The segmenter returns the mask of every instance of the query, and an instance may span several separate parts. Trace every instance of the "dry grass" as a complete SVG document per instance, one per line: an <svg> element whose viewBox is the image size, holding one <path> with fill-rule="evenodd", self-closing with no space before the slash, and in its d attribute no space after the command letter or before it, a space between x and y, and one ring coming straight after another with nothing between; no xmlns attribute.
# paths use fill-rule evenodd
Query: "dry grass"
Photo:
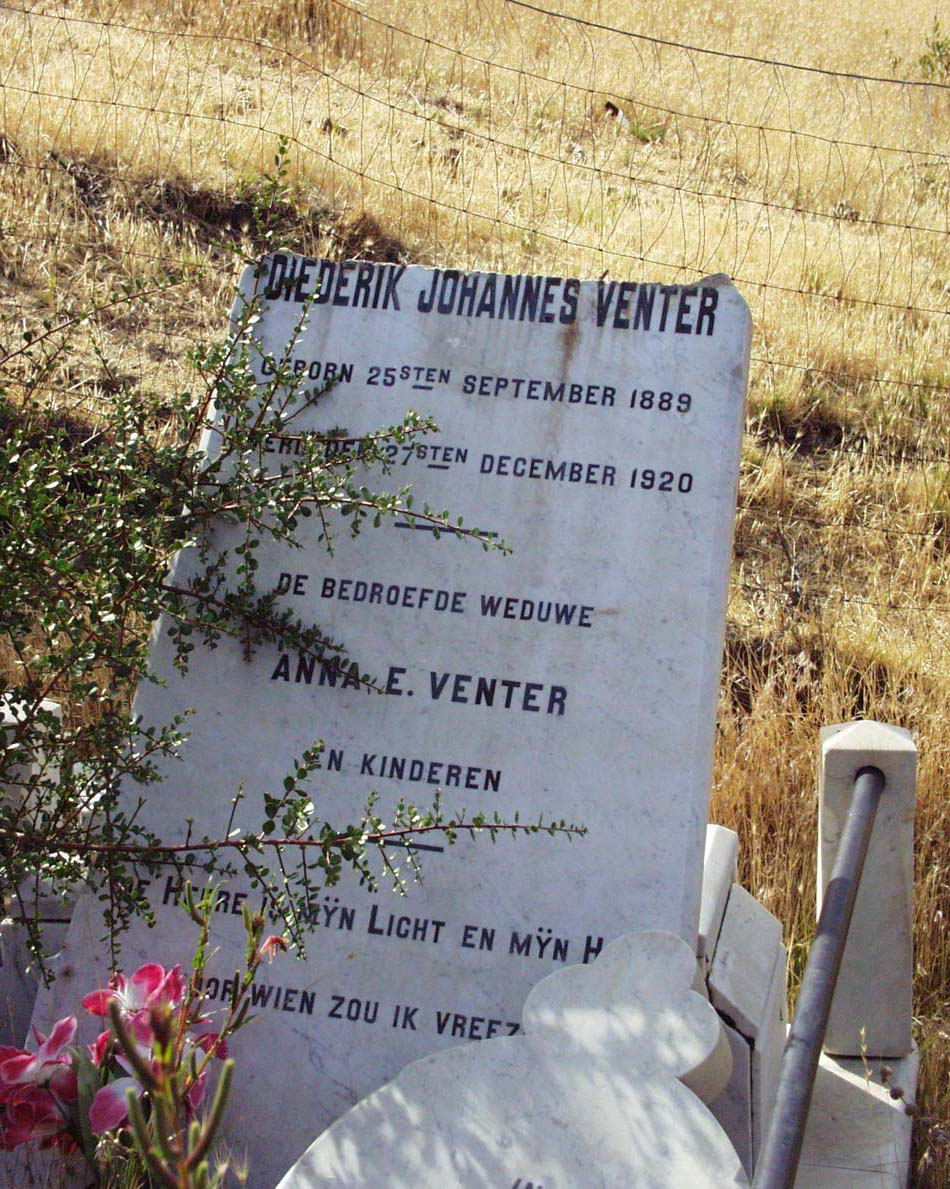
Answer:
<svg viewBox="0 0 950 1189"><path fill-rule="evenodd" d="M920 746L917 893L917 1035L923 1055L918 1134L919 1186L950 1184L950 1158L940 1130L950 1117L950 824L945 793L950 765L950 405L948 244L950 91L821 74L692 51L553 18L505 0L343 4L327 0L221 5L215 0L183 0L162 10L138 0L36 5L30 16L0 10L0 334L12 340L18 325L93 302L121 283L154 281L173 265L183 281L150 317L100 320L97 333L116 370L160 391L180 387L188 342L218 334L235 278L213 246L218 235L249 242L247 187L270 164L279 134L289 137L293 204L286 232L296 248L515 271L679 279L719 271L734 274L753 307L756 332L712 816L740 831L744 882L784 921L797 978L814 920L815 762L819 725L865 715L911 728ZM872 5L829 11L826 4L620 4L615 0L564 1L561 11L670 41L863 75L917 77L935 15L930 4L912 0L883 19ZM53 380L48 400L93 417L114 382L97 361L89 331Z"/></svg>

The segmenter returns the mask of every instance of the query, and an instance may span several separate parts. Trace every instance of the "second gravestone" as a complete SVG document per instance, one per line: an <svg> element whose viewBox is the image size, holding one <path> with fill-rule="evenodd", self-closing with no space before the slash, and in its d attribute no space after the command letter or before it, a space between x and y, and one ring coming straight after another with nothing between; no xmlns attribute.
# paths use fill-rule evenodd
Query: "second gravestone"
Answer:
<svg viewBox="0 0 950 1189"><path fill-rule="evenodd" d="M312 792L320 814L338 826L357 819L373 789L385 807L403 796L425 805L442 788L447 809L497 810L501 819L564 818L588 826L586 838L463 839L448 849L436 835L422 839L423 882L401 899L384 890L372 896L348 878L319 900L306 963L284 957L263 973L254 995L256 1018L232 1046L238 1063L226 1139L249 1152L253 1185L271 1185L326 1125L413 1059L446 1045L515 1032L527 991L559 964L591 962L614 935L656 928L695 942L750 334L748 307L724 277L685 287L470 273L348 262L339 265L279 253L245 274L235 313L263 298L254 332L266 354L282 357L309 297L317 293L290 364L314 386L334 378L334 387L295 423L297 433L344 425L354 438L400 420L409 406L437 420L441 433L413 447L391 447L395 484L412 483L416 507L446 508L509 542L511 557L401 518L352 539L339 524L331 556L312 533L304 550L262 549L259 584L282 591L281 604L343 642L383 684L387 696L369 694L339 671L278 647L259 649L249 664L237 642L194 656L185 681L171 669L171 643L160 633L151 658L168 685L141 688L134 709L155 724L194 706L182 759L168 762L139 819L174 843L193 819L195 835L221 836L236 787L244 789L237 825L260 826L263 790L277 790L292 758L320 737L327 747ZM170 881L150 888L160 919L156 931L133 930L122 961L188 961L188 934ZM226 998L247 887L232 886L222 898L209 996ZM82 989L101 984L88 965L102 926L86 906L73 925L69 947ZM60 979L39 1018L71 1010L76 981ZM292 459L293 442L273 441L273 465ZM233 549L241 535L222 525L214 544ZM179 578L195 563L186 552L179 560Z"/></svg>

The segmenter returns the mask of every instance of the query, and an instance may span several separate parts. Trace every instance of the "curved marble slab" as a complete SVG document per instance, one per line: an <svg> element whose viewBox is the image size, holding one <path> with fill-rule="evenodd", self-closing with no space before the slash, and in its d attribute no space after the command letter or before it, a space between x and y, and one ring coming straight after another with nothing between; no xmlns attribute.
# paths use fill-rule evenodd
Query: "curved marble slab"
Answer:
<svg viewBox="0 0 950 1189"><path fill-rule="evenodd" d="M680 938L663 932L628 934L609 945L594 964L558 969L533 988L523 1010L523 1034L457 1046L411 1063L394 1080L355 1106L318 1138L282 1180L278 1189L315 1189L327 1186L406 1189L489 1186L501 1189L563 1189L583 1187L720 1189L748 1184L734 1148L699 1096L712 1100L728 1082L732 1058L719 1018L701 992L696 957Z"/></svg>

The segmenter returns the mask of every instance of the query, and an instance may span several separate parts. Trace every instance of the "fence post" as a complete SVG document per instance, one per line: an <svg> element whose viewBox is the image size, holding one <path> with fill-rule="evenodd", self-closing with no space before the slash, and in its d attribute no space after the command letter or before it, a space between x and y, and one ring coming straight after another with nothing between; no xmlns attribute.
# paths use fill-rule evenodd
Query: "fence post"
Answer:
<svg viewBox="0 0 950 1189"><path fill-rule="evenodd" d="M887 791L878 808L828 1022L824 1046L826 1052L838 1056L896 1058L907 1055L913 1047L911 1028L913 968L913 835L916 783L916 747L908 730L869 720L824 727L821 732L821 769L819 795L818 908L819 914L849 809L857 771L868 766L878 767L885 777Z"/></svg>

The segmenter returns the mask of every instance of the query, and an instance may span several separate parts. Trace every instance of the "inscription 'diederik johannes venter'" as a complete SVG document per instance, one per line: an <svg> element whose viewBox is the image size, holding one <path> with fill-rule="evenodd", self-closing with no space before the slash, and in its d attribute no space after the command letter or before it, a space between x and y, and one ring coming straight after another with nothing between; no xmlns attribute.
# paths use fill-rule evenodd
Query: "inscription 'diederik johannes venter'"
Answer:
<svg viewBox="0 0 950 1189"><path fill-rule="evenodd" d="M337 262L277 254L273 257L264 292L265 299L300 303L309 298L315 305L401 311L400 292L411 304L418 312L569 326L577 321L581 281L571 278L505 275L434 269L427 273L421 286L410 281L402 291L399 286L409 272L414 281L422 270L352 261ZM667 333L713 335L720 290L716 285L676 286L600 281L596 293L596 326Z"/></svg>
<svg viewBox="0 0 950 1189"><path fill-rule="evenodd" d="M525 994L553 965L593 960L611 936L654 927L693 940L697 914L749 341L748 308L721 277L685 286L501 275L307 259L281 252L245 273L234 317L259 300L257 374L265 382L283 356L308 389L330 389L294 422L298 434L344 425L350 441L401 420L409 406L439 423L439 435L388 447L391 475L368 474L367 486L412 484L415 506L445 507L512 545L509 557L402 517L353 539L340 530L331 556L313 531L298 551L273 543L259 554L259 585L278 591L280 604L341 640L378 679L385 696L367 694L350 662L316 660L275 644L246 661L239 643L200 654L185 681L172 672L169 642L158 636L152 663L167 685L142 687L135 711L158 723L193 705L184 760L167 762L160 797L149 798L141 820L170 839L217 829L239 783L248 825L292 757L321 737L326 751L312 794L321 814L335 823L355 820L373 789L385 804L405 795L421 803L442 788L447 806L584 822L586 839L461 840L451 850L429 835L419 850L426 878L400 901L344 881L313 905L315 938L306 964L281 959L255 989L258 1020L236 1040L270 1056L242 1067L232 1114L262 1184L271 1183L325 1124L412 1059L441 1046L516 1031ZM209 973L208 994L225 998L247 890L236 883L221 898L218 966ZM156 933L129 943L154 960L182 958L173 879L150 889L160 914ZM307 1087L305 1112L279 1111L287 1078ZM300 443L276 438L266 445L274 464L291 461ZM221 525L214 544L235 545L234 530ZM268 1155L266 1137L277 1125L281 1150Z"/></svg>

